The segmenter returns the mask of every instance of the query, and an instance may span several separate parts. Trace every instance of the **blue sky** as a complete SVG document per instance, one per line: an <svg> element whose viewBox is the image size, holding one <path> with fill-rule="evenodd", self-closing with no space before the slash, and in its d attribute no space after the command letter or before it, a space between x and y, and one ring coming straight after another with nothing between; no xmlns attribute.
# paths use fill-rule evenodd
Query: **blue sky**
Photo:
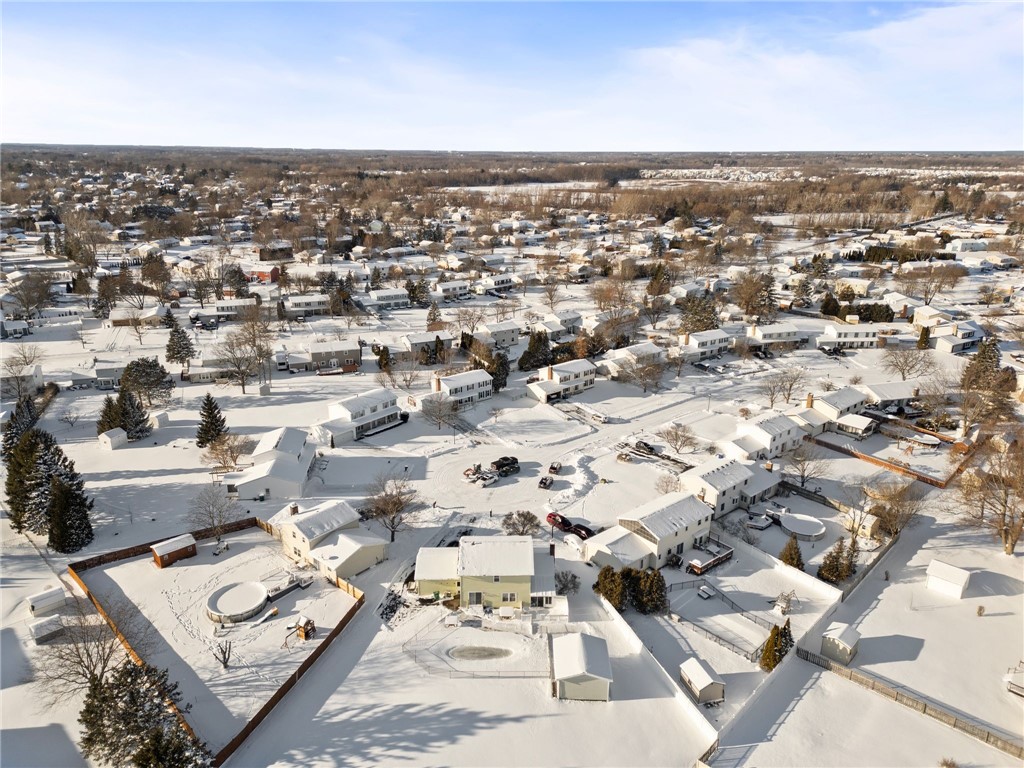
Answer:
<svg viewBox="0 0 1024 768"><path fill-rule="evenodd" d="M879 2L757 3L224 3L4 3L0 43L0 141L19 142L464 150L688 151L871 150L1021 150L1024 146L1024 6L1021 2L932 4Z"/></svg>

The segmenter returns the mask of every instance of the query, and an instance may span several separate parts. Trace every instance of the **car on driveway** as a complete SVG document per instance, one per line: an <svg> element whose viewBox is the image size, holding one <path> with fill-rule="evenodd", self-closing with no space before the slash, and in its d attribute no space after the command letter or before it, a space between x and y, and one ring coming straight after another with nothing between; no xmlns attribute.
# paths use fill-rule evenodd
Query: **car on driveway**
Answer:
<svg viewBox="0 0 1024 768"><path fill-rule="evenodd" d="M635 443L635 448L640 452L653 455L657 452L656 448L651 444L641 440L637 440Z"/></svg>
<svg viewBox="0 0 1024 768"><path fill-rule="evenodd" d="M478 476L476 483L479 486L485 487L497 482L498 476L492 473L486 473Z"/></svg>
<svg viewBox="0 0 1024 768"><path fill-rule="evenodd" d="M498 471L507 466L511 466L513 465L518 466L518 460L516 457L508 456L504 456L492 461L490 466L493 471Z"/></svg>
<svg viewBox="0 0 1024 768"><path fill-rule="evenodd" d="M555 461L557 462L553 462L549 465L548 472L550 474L555 475L559 474L562 468L562 463Z"/></svg>
<svg viewBox="0 0 1024 768"><path fill-rule="evenodd" d="M521 468L519 464L515 463L516 464L506 464L499 469L498 472L499 476L504 477L519 473Z"/></svg>
<svg viewBox="0 0 1024 768"><path fill-rule="evenodd" d="M559 514L552 512L547 515L546 520L548 524L564 532L572 532L573 525L571 521Z"/></svg>
<svg viewBox="0 0 1024 768"><path fill-rule="evenodd" d="M554 483L554 479L549 475L544 475L539 479L538 486L543 489L550 489Z"/></svg>
<svg viewBox="0 0 1024 768"><path fill-rule="evenodd" d="M570 532L576 535L581 539L585 540L594 536L595 535L593 530L586 526L581 524L573 524L571 528Z"/></svg>

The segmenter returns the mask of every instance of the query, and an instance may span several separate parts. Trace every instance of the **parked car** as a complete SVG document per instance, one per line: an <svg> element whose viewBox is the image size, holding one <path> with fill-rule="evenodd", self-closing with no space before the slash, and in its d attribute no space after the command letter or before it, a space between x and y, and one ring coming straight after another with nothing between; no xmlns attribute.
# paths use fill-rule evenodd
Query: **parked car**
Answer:
<svg viewBox="0 0 1024 768"><path fill-rule="evenodd" d="M547 523L564 532L571 532L573 527L571 521L557 513L552 512L547 515L546 519Z"/></svg>
<svg viewBox="0 0 1024 768"><path fill-rule="evenodd" d="M585 540L595 535L593 530L586 526L581 524L573 524L571 528L570 532L576 535L581 539Z"/></svg>
<svg viewBox="0 0 1024 768"><path fill-rule="evenodd" d="M713 371L720 374L724 374L729 370L728 366L722 365L717 365L713 367Z"/></svg>
<svg viewBox="0 0 1024 768"><path fill-rule="evenodd" d="M652 445L646 442L638 439L635 443L635 449L643 453L650 454L654 454L657 452L656 448Z"/></svg>
<svg viewBox="0 0 1024 768"><path fill-rule="evenodd" d="M767 515L749 515L746 521L746 527L758 530L764 530L770 527L774 523Z"/></svg>
<svg viewBox="0 0 1024 768"><path fill-rule="evenodd" d="M490 466L493 471L498 471L507 466L511 466L513 465L518 466L518 461L516 457L504 456L492 461Z"/></svg>
<svg viewBox="0 0 1024 768"><path fill-rule="evenodd" d="M698 369L706 372L710 370L710 366L706 363L700 362L696 362L692 364Z"/></svg>
<svg viewBox="0 0 1024 768"><path fill-rule="evenodd" d="M549 474L555 475L559 474L562 468L562 464L556 461L550 464L548 470Z"/></svg>
<svg viewBox="0 0 1024 768"><path fill-rule="evenodd" d="M538 486L543 489L550 489L554 483L554 479L549 475L543 475L538 482Z"/></svg>
<svg viewBox="0 0 1024 768"><path fill-rule="evenodd" d="M507 477L513 474L516 474L520 472L520 466L517 462L516 464L507 464L501 467L498 471L499 476L503 477Z"/></svg>
<svg viewBox="0 0 1024 768"><path fill-rule="evenodd" d="M492 473L485 473L478 476L476 480L477 485L484 487L488 486L496 482L498 478L498 476Z"/></svg>

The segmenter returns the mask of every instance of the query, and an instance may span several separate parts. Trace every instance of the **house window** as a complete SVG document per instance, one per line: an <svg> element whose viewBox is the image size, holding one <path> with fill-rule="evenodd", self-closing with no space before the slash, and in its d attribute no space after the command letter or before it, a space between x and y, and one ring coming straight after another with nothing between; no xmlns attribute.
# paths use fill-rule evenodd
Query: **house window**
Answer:
<svg viewBox="0 0 1024 768"><path fill-rule="evenodd" d="M494 576L493 578L493 582L495 583L499 583L500 579L500 576Z"/></svg>
<svg viewBox="0 0 1024 768"><path fill-rule="evenodd" d="M301 552L299 548L294 546L293 551L296 557L301 557Z"/></svg>
<svg viewBox="0 0 1024 768"><path fill-rule="evenodd" d="M482 592L470 592L468 596L468 601L470 606L482 604Z"/></svg>
<svg viewBox="0 0 1024 768"><path fill-rule="evenodd" d="M517 593L510 592L508 593L502 593L502 602L508 603L511 602L517 602Z"/></svg>

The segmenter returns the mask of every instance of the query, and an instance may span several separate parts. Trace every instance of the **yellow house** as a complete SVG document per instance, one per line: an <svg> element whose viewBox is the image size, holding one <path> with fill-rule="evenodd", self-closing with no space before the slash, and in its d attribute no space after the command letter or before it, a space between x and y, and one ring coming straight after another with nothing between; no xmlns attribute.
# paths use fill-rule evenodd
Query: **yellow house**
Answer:
<svg viewBox="0 0 1024 768"><path fill-rule="evenodd" d="M416 571L419 595L425 597L458 593L461 607L473 606L522 608L551 606L554 596L554 562L546 547L529 536L465 536L460 539L458 548L421 548L417 556Z"/></svg>

